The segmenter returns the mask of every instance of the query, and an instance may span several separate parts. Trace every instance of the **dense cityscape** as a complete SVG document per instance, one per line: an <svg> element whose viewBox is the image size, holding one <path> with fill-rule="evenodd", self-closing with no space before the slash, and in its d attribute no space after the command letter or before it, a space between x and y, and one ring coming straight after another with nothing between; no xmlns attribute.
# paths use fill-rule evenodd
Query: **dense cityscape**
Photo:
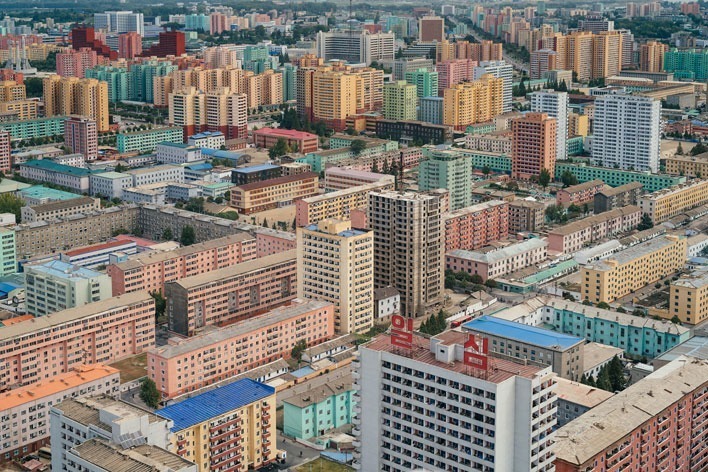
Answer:
<svg viewBox="0 0 708 472"><path fill-rule="evenodd" d="M451 3L214 1L147 4L131 0L6 0L0 3L0 472L207 472L266 471L315 472L591 472L708 472L708 179L708 4L704 1Z"/></svg>

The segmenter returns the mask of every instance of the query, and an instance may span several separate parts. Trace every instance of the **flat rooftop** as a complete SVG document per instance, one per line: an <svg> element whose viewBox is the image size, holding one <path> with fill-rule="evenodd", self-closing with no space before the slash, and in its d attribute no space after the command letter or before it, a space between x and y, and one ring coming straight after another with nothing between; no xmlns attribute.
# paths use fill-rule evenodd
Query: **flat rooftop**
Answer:
<svg viewBox="0 0 708 472"><path fill-rule="evenodd" d="M561 428L556 433L555 453L557 458L573 465L583 465L608 449L646 423L655 420L655 417L680 400L687 394L700 388L708 382L708 361L685 357L679 357L674 361L657 370L639 382L599 404L594 408Z"/></svg>
<svg viewBox="0 0 708 472"><path fill-rule="evenodd" d="M32 384L0 393L0 403L3 409L9 409L25 403L35 401L106 377L119 375L119 370L109 366L100 364L93 365L83 365L72 371L56 375L49 379L45 379Z"/></svg>
<svg viewBox="0 0 708 472"><path fill-rule="evenodd" d="M319 178L319 174L312 172L303 173L269 179L245 184L233 187L245 191L249 191L280 185Z"/></svg>
<svg viewBox="0 0 708 472"><path fill-rule="evenodd" d="M266 256L250 261L245 262L206 273L185 278L171 283L175 283L186 289L194 288L223 279L234 277L283 263L295 263L297 259L297 254L295 249L290 250Z"/></svg>
<svg viewBox="0 0 708 472"><path fill-rule="evenodd" d="M382 182L375 182L367 184L354 186L344 189L326 193L301 199L306 203L311 204L317 203L322 201L333 200L337 198L354 194L366 193L379 190L386 186L390 187L391 183L384 181Z"/></svg>
<svg viewBox="0 0 708 472"><path fill-rule="evenodd" d="M159 447L144 444L127 449L123 449L100 439L91 439L73 447L73 452L87 462L94 465L97 469L113 472L176 472L193 467L193 463L177 455Z"/></svg>
<svg viewBox="0 0 708 472"><path fill-rule="evenodd" d="M171 430L177 432L215 418L253 403L275 395L275 388L263 384L250 379L245 378L187 399L183 401L166 407L158 411L159 415L172 420L174 424Z"/></svg>
<svg viewBox="0 0 708 472"><path fill-rule="evenodd" d="M631 205L624 207L615 209L595 215L587 217L582 219L553 229L549 231L549 235L569 235L577 232L622 216L633 214L641 211L640 207Z"/></svg>
<svg viewBox="0 0 708 472"><path fill-rule="evenodd" d="M687 356L703 360L708 360L708 336L695 336L690 339L672 348L654 359L655 361L670 362L682 356Z"/></svg>
<svg viewBox="0 0 708 472"><path fill-rule="evenodd" d="M187 354L230 339L239 336L276 324L305 313L323 308L333 304L317 300L309 300L301 303L296 303L276 308L264 314L246 319L224 327L208 326L202 334L180 339L176 344L172 344L152 349L151 352L163 358L168 359Z"/></svg>
<svg viewBox="0 0 708 472"><path fill-rule="evenodd" d="M89 197L78 197L71 199L53 201L46 203L29 207L37 213L43 213L62 210L87 205L96 205L96 199Z"/></svg>
<svg viewBox="0 0 708 472"><path fill-rule="evenodd" d="M427 364L433 367L471 376L469 366L460 361L450 363L438 361L430 348L431 339L413 332L413 345L409 356L401 356L402 349L391 344L391 336L386 334L380 335L362 347L377 351L387 352L395 356L412 358L415 362ZM490 371L485 381L496 384L501 383L517 375L529 379L533 378L545 369L532 365L526 365L506 359L494 357L494 370ZM434 337L444 345L458 344L463 346L468 338L468 334L457 331L447 331Z"/></svg>
<svg viewBox="0 0 708 472"><path fill-rule="evenodd" d="M56 200L69 200L78 198L80 195L73 193L37 185L29 187L19 190L22 197L26 198Z"/></svg>
<svg viewBox="0 0 708 472"><path fill-rule="evenodd" d="M501 206L508 206L509 203L504 201L498 200L491 200L477 204L467 207L452 211L443 215L443 220L445 221L454 218L494 208Z"/></svg>
<svg viewBox="0 0 708 472"><path fill-rule="evenodd" d="M56 404L54 407L63 412L64 416L69 418L85 426L94 425L101 428L106 431L111 432L112 427L100 421L100 410L105 409L110 409L112 413L121 418L131 418L135 419L143 417L147 417L150 423L156 423L166 421L164 418L130 403L104 395L99 396L85 397L80 397L72 399L68 399Z"/></svg>
<svg viewBox="0 0 708 472"><path fill-rule="evenodd" d="M471 251L458 249L446 253L451 256L467 260L479 261L485 263L491 264L503 260L518 256L530 251L546 247L548 246L547 241L537 238L533 238L512 245L484 253L479 251Z"/></svg>
<svg viewBox="0 0 708 472"><path fill-rule="evenodd" d="M599 179L589 181L575 185L573 185L560 190L563 192L570 193L574 193L589 190L595 187L604 185L603 181Z"/></svg>
<svg viewBox="0 0 708 472"><path fill-rule="evenodd" d="M593 408L614 395L613 393L598 388L592 387L560 377L556 377L556 387L555 391L559 400L562 400L589 408Z"/></svg>
<svg viewBox="0 0 708 472"><path fill-rule="evenodd" d="M283 400L283 402L301 408L305 408L322 402L335 395L339 395L351 390L353 390L352 385L352 376L351 373L341 378L337 378L330 383L325 384L319 387L306 391Z"/></svg>
<svg viewBox="0 0 708 472"><path fill-rule="evenodd" d="M624 352L623 349L595 342L589 342L583 346L583 371L586 372L592 369L602 363L604 363L610 360L615 356L622 357Z"/></svg>
<svg viewBox="0 0 708 472"><path fill-rule="evenodd" d="M231 171L234 173L246 174L260 172L268 170L280 169L280 166L272 164L261 164L252 166L235 168Z"/></svg>
<svg viewBox="0 0 708 472"><path fill-rule="evenodd" d="M644 256L666 248L675 244L675 240L665 237L658 237L625 249L616 253L610 257L606 259L598 261L587 266L590 270L607 271L614 270L615 267L607 263L607 261L614 261L621 266Z"/></svg>
<svg viewBox="0 0 708 472"><path fill-rule="evenodd" d="M116 241L111 241L104 243L88 246L64 252L65 255L71 257L95 252L99 252L109 250L118 250L118 248L123 248L127 246L132 246L136 245L134 241L118 240Z"/></svg>
<svg viewBox="0 0 708 472"><path fill-rule="evenodd" d="M576 345L584 342L584 339L544 329L504 320L486 315L463 324L464 330L476 332L519 341L548 349L559 350L564 351Z"/></svg>
<svg viewBox="0 0 708 472"><path fill-rule="evenodd" d="M104 275L104 274L79 266L59 260L53 260L43 264L31 265L26 268L27 272L39 273L60 279L92 279Z"/></svg>

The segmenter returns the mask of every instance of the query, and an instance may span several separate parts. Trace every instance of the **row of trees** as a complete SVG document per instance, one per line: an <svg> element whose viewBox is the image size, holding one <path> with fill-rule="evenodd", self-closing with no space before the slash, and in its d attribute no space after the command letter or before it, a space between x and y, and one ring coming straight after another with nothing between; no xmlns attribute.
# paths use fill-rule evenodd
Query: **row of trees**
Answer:
<svg viewBox="0 0 708 472"><path fill-rule="evenodd" d="M447 325L446 321L447 315L442 309L436 314L434 314L420 325L418 331L432 336L442 333L446 329Z"/></svg>
<svg viewBox="0 0 708 472"><path fill-rule="evenodd" d="M627 386L627 381L624 375L624 367L621 360L616 355L611 361L603 366L599 372L596 380L591 376L583 376L580 383L611 392L616 392L624 390Z"/></svg>

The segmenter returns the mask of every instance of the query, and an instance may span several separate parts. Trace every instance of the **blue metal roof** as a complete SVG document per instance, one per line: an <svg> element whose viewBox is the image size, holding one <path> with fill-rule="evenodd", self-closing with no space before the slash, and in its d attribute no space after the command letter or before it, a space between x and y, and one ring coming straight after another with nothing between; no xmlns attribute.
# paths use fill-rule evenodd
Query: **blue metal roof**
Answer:
<svg viewBox="0 0 708 472"><path fill-rule="evenodd" d="M503 337L546 348L555 348L566 349L584 340L581 338L523 324L504 320L486 315L463 324L463 329L480 333Z"/></svg>
<svg viewBox="0 0 708 472"><path fill-rule="evenodd" d="M209 170L213 168L212 164L206 163L198 163L200 164L195 164L187 165L186 168L196 171L199 170Z"/></svg>
<svg viewBox="0 0 708 472"><path fill-rule="evenodd" d="M265 398L276 393L274 388L250 379L242 379L237 381L174 404L157 411L160 416L173 420L174 424L172 431L176 432L219 416Z"/></svg>
<svg viewBox="0 0 708 472"><path fill-rule="evenodd" d="M275 169L281 167L276 165L270 164L261 164L259 165L250 166L248 167L236 168L231 172L244 173L251 173L258 172L266 170Z"/></svg>

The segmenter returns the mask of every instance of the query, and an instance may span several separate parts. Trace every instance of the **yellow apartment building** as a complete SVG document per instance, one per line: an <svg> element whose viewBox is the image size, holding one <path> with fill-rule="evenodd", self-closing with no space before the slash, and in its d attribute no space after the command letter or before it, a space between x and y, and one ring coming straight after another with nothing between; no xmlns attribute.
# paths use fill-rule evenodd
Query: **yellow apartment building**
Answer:
<svg viewBox="0 0 708 472"><path fill-rule="evenodd" d="M686 237L674 235L665 235L626 249L617 253L606 259L587 265L581 269L581 293L584 299L594 303L603 302L610 303L633 292L657 281L683 267L686 261L687 249Z"/></svg>
<svg viewBox="0 0 708 472"><path fill-rule="evenodd" d="M503 112L503 78L497 78L490 74L485 74L478 80L472 82L457 84L444 90L443 113L443 124L454 127L458 131L464 130L468 125L490 121Z"/></svg>
<svg viewBox="0 0 708 472"><path fill-rule="evenodd" d="M652 221L656 224L666 221L688 210L704 204L708 201L708 180L694 180L678 186L660 190L656 192L642 196L639 200L639 205L643 213L648 214Z"/></svg>

